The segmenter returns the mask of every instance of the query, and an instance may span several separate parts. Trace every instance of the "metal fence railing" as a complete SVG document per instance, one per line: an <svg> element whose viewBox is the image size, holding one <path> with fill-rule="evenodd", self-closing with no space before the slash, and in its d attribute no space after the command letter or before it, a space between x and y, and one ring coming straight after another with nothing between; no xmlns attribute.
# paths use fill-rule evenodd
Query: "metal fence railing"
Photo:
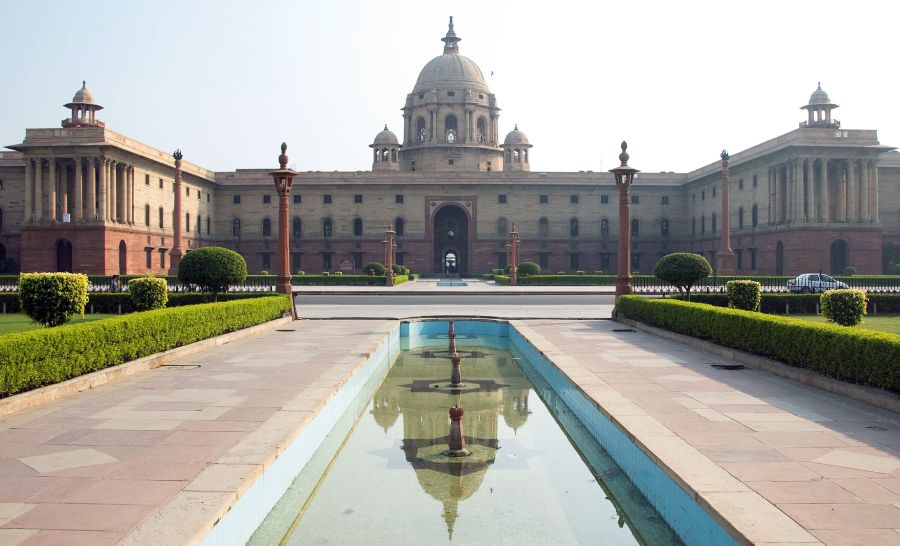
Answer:
<svg viewBox="0 0 900 546"><path fill-rule="evenodd" d="M272 275L248 275L244 282L230 286L228 292L270 292L275 291L276 276ZM112 275L88 275L89 292L110 292L112 287ZM189 285L184 285L174 276L160 276L156 276L166 280L170 292L198 292L197 288ZM16 292L18 288L18 275L0 275L0 292ZM119 291L127 291L127 285L130 280L145 276L139 275L125 275L119 277Z"/></svg>
<svg viewBox="0 0 900 546"><path fill-rule="evenodd" d="M753 280L759 282L763 293L789 293L787 283L796 277L780 276L711 276L699 282L692 288L692 292L705 293L725 293L725 286L728 281L742 279ZM866 290L869 293L900 293L900 276L894 275L856 275L852 276L833 276L832 278L845 283L851 288ZM636 293L657 294L673 294L679 292L675 287L651 275L638 275L633 277L633 288Z"/></svg>

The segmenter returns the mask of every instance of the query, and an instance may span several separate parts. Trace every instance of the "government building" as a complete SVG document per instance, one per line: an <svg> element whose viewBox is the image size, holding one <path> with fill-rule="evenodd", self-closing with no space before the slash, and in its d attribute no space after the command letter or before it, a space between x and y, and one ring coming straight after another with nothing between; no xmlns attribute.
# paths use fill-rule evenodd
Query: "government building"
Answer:
<svg viewBox="0 0 900 546"><path fill-rule="evenodd" d="M363 263L382 260L384 233L390 223L397 233L396 261L421 274L452 272L476 274L506 265L508 232L514 223L521 236L520 261L534 261L550 272L614 272L617 266L618 193L611 173L532 171L533 145L521 128L501 131L499 103L475 62L461 54L452 19L440 54L425 65L405 100L397 134L385 126L369 145L371 172L302 172L295 180L291 205L291 272L361 271ZM107 128L100 118L102 107L83 84L66 107L69 111L59 127L26 129L24 141L0 153L0 266L8 271L72 271L93 274L171 274L175 201L179 199L185 251L211 245L230 247L245 256L250 273L276 270L278 199L270 173L277 165L217 173L184 160L182 192L175 196L173 155ZM687 173L640 173L631 189L631 265L635 272L649 273L660 256L673 251L702 252L714 265L724 223L729 223L738 274L793 274L807 271L840 272L849 265L861 273L882 273L885 246L900 243L900 153L878 142L876 130L845 129L833 116L836 105L819 85L804 105L799 127L730 156L729 218L722 218L721 165L717 161Z"/></svg>

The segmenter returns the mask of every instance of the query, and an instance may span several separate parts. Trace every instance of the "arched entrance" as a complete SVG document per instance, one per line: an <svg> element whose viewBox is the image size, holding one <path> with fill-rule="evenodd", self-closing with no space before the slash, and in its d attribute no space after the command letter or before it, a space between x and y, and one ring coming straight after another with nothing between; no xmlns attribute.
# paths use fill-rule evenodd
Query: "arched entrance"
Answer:
<svg viewBox="0 0 900 546"><path fill-rule="evenodd" d="M464 274L468 273L468 237L469 233L468 216L462 208L456 205L447 205L440 209L434 217L433 273Z"/></svg>
<svg viewBox="0 0 900 546"><path fill-rule="evenodd" d="M781 276L779 275L784 275L784 244L779 240L776 246L775 265L775 274Z"/></svg>
<svg viewBox="0 0 900 546"><path fill-rule="evenodd" d="M72 246L71 242L65 239L59 239L56 244L57 272L72 272Z"/></svg>
<svg viewBox="0 0 900 546"><path fill-rule="evenodd" d="M849 249L846 241L838 239L831 244L830 251L831 274L842 274L844 270L848 265L849 259L848 260Z"/></svg>
<svg viewBox="0 0 900 546"><path fill-rule="evenodd" d="M118 251L119 275L127 275L127 258L126 260L127 249L126 244L123 239L119 244Z"/></svg>

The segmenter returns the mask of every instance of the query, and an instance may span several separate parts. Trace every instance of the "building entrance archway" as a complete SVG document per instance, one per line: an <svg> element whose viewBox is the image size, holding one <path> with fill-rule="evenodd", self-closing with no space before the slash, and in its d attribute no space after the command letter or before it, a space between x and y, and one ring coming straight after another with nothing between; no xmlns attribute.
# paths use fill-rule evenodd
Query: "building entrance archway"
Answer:
<svg viewBox="0 0 900 546"><path fill-rule="evenodd" d="M778 241L776 246L775 265L775 275L784 275L784 246L782 242Z"/></svg>
<svg viewBox="0 0 900 546"><path fill-rule="evenodd" d="M57 272L72 272L73 254L72 243L66 239L59 239L56 244Z"/></svg>
<svg viewBox="0 0 900 546"><path fill-rule="evenodd" d="M127 275L127 249L126 244L124 240L119 242L118 253L118 257L119 275Z"/></svg>
<svg viewBox="0 0 900 546"><path fill-rule="evenodd" d="M848 265L848 245L846 241L841 239L833 241L830 248L830 255L831 273L840 275Z"/></svg>
<svg viewBox="0 0 900 546"><path fill-rule="evenodd" d="M469 221L466 213L459 205L447 205L440 209L434 216L433 231L434 240L433 249L433 272L444 274L468 274L468 253Z"/></svg>

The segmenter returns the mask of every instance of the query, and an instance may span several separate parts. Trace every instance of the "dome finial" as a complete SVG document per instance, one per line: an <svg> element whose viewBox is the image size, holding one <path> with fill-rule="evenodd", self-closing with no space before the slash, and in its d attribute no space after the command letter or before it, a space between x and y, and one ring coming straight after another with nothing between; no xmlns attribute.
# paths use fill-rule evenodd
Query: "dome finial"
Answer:
<svg viewBox="0 0 900 546"><path fill-rule="evenodd" d="M518 129L517 122L514 126L514 130L518 131Z"/></svg>
<svg viewBox="0 0 900 546"><path fill-rule="evenodd" d="M386 123L384 126L384 130L386 131L388 130L388 126Z"/></svg>
<svg viewBox="0 0 900 546"><path fill-rule="evenodd" d="M83 80L83 84L82 89L86 89L86 80Z"/></svg>
<svg viewBox="0 0 900 546"><path fill-rule="evenodd" d="M450 16L447 34L441 40L445 43L444 50L444 54L453 53L459 53L458 42L462 40L458 38L454 30L453 21L453 17Z"/></svg>

